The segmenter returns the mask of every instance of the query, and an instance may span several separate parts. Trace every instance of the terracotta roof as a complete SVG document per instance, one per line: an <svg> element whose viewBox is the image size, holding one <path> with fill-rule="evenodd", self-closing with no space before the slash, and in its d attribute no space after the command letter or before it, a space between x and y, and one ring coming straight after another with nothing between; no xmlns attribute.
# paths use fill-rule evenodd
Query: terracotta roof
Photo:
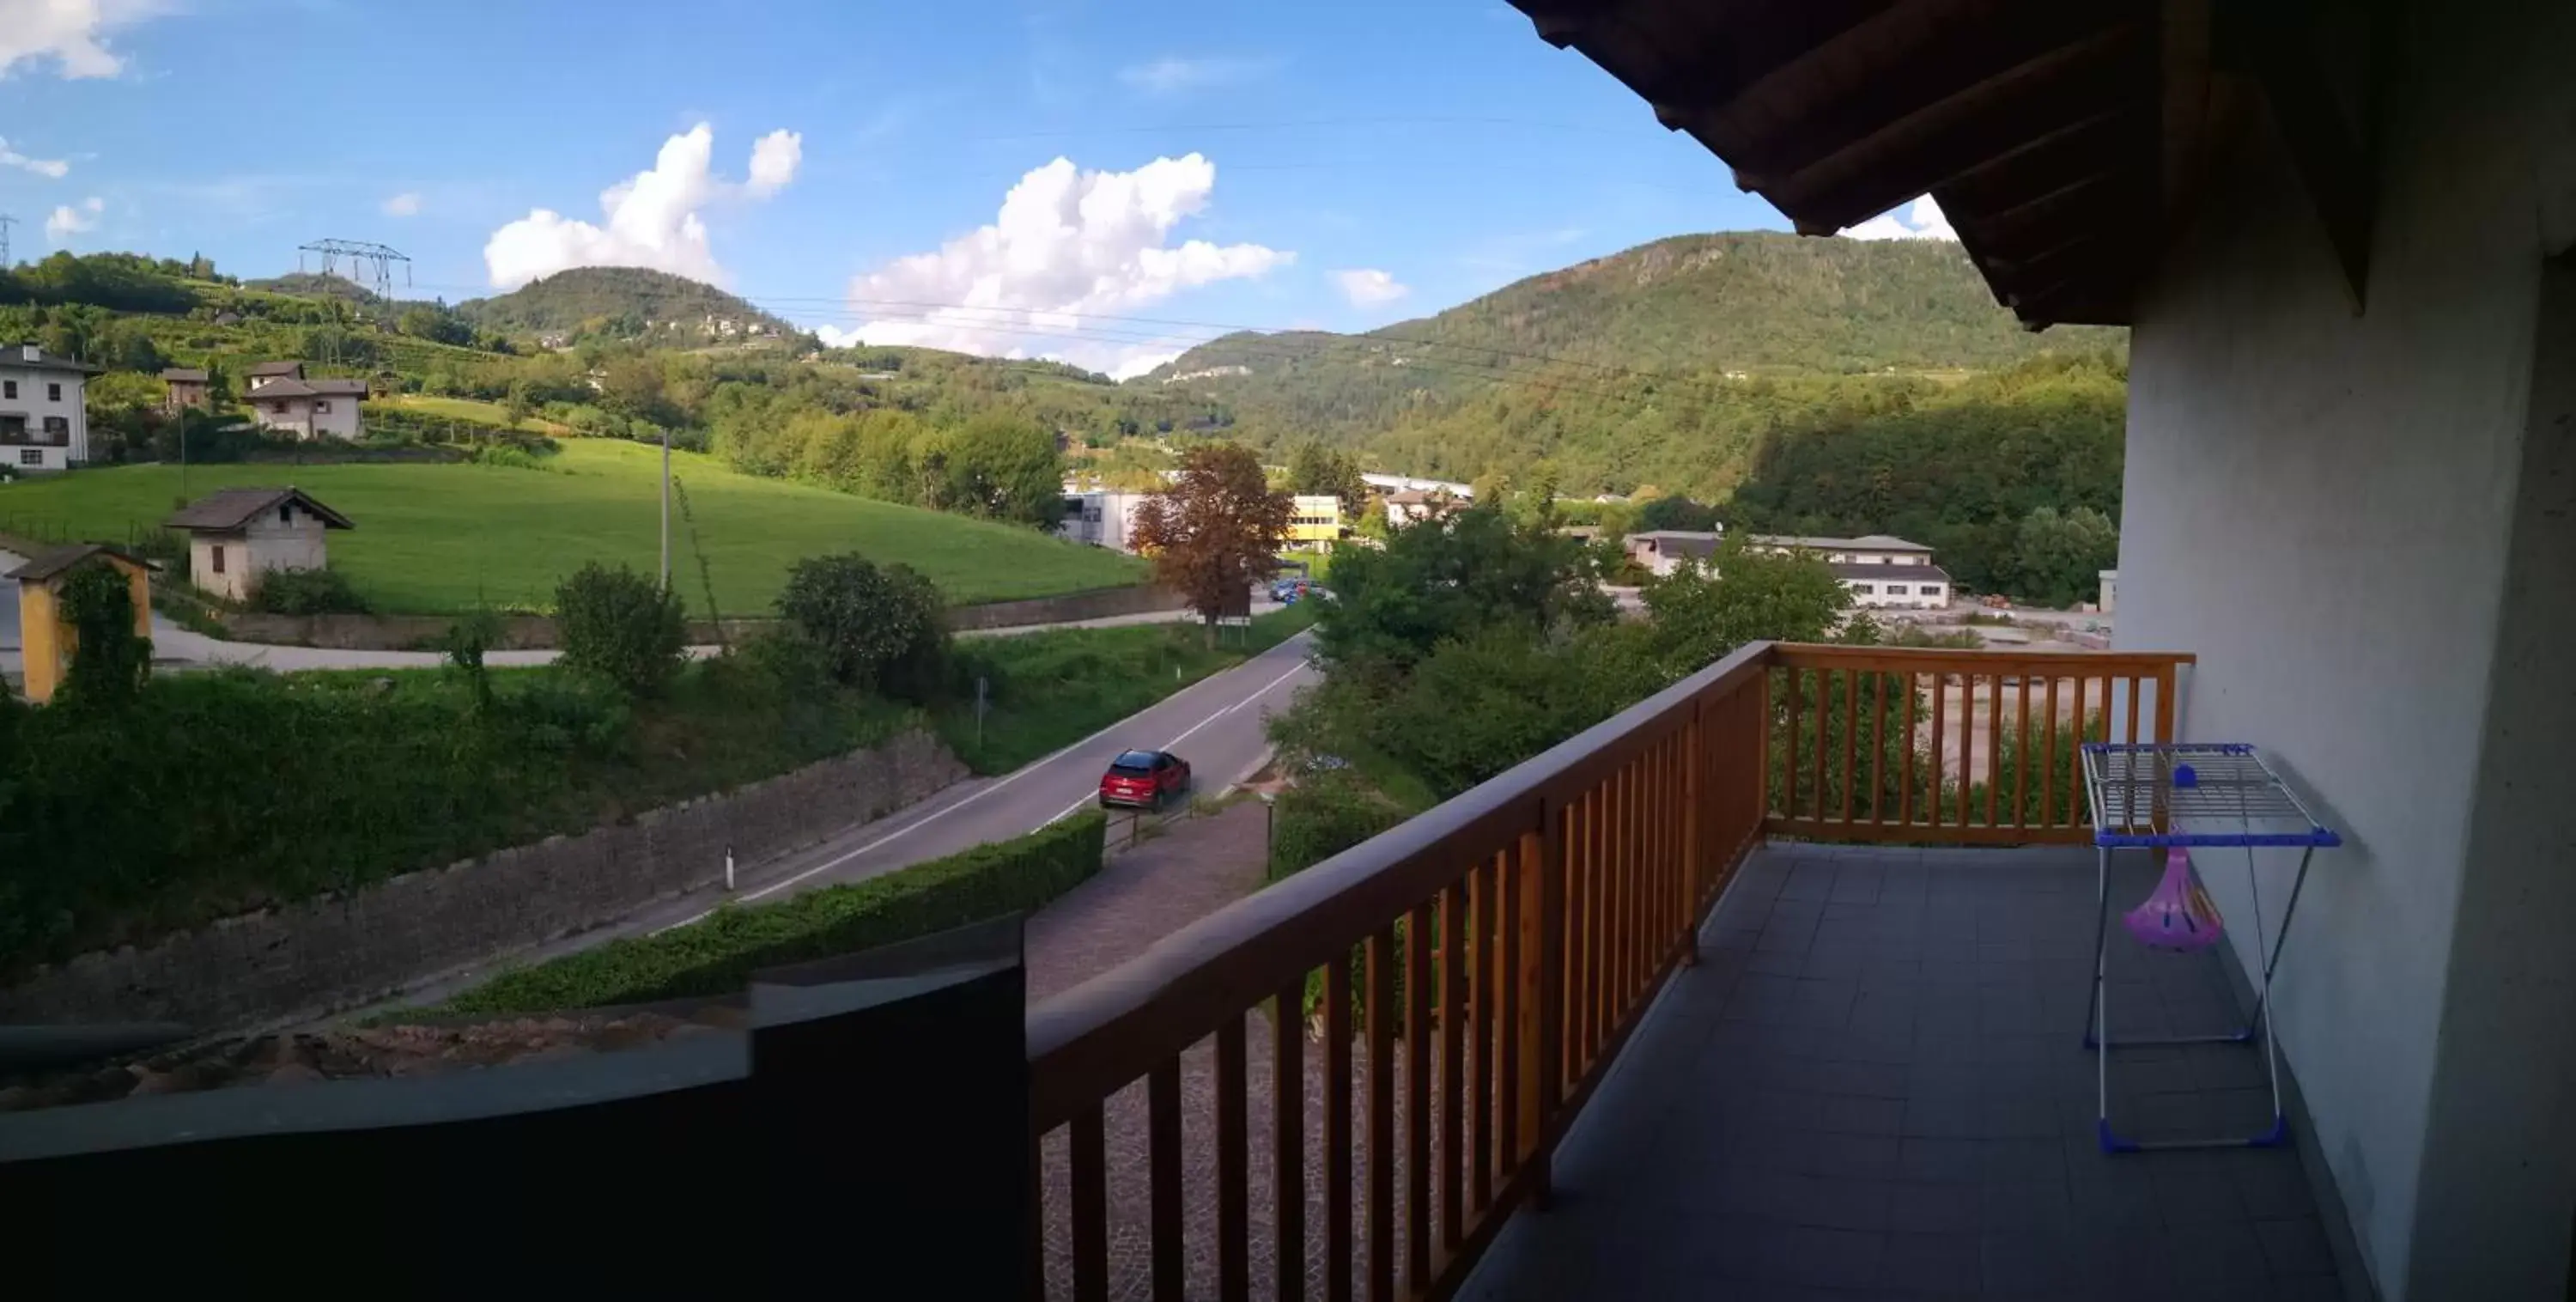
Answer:
<svg viewBox="0 0 2576 1302"><path fill-rule="evenodd" d="M190 383L206 383L209 378L208 372L202 369L172 367L163 369L159 377L169 382Z"/></svg>
<svg viewBox="0 0 2576 1302"><path fill-rule="evenodd" d="M200 531L228 531L243 528L249 520L282 503L293 502L309 510L329 528L345 529L354 527L347 518L292 486L234 488L222 490L191 504L164 522L166 527Z"/></svg>
<svg viewBox="0 0 2576 1302"><path fill-rule="evenodd" d="M2128 324L2133 292L2158 253L2167 214L2191 187L2190 165L2210 139L2211 18L2176 22L2153 0L1515 0L1548 42L1576 49L1644 98L1664 127L1687 132L1731 167L1739 188L1759 193L1806 235L1828 235L1929 192L1996 295L2026 323Z"/></svg>
<svg viewBox="0 0 2576 1302"><path fill-rule="evenodd" d="M55 577L94 557L112 557L156 572L160 567L155 563L115 547L91 543L58 547L39 554L1 577L30 581L41 581Z"/></svg>
<svg viewBox="0 0 2576 1302"><path fill-rule="evenodd" d="M307 380L288 378L268 382L251 391L249 396L263 400L271 398L329 396L364 396L369 390L364 380L335 379Z"/></svg>

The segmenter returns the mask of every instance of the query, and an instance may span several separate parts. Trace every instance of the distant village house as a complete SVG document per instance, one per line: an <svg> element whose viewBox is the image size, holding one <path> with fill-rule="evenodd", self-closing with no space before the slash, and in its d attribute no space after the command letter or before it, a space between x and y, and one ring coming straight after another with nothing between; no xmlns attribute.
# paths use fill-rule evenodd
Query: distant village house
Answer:
<svg viewBox="0 0 2576 1302"><path fill-rule="evenodd" d="M234 601L248 601L263 574L273 571L319 569L327 565L326 531L354 527L347 518L294 487L253 487L222 490L186 507L164 523L190 534L190 579L198 589Z"/></svg>
<svg viewBox="0 0 2576 1302"><path fill-rule="evenodd" d="M256 364L248 371L246 399L256 422L266 429L306 440L324 436L355 440L362 435L361 403L369 391L365 380L339 379L307 380L301 361L274 361Z"/></svg>
<svg viewBox="0 0 2576 1302"><path fill-rule="evenodd" d="M88 460L85 396L86 378L102 369L48 353L31 342L0 349L0 464L21 473L58 471Z"/></svg>
<svg viewBox="0 0 2576 1302"><path fill-rule="evenodd" d="M1714 554L1722 538L1722 531L1654 530L1628 534L1624 544L1630 558L1640 567L1657 576L1669 575L1684 562L1705 563Z"/></svg>
<svg viewBox="0 0 2576 1302"><path fill-rule="evenodd" d="M171 367L163 370L160 377L164 382L167 390L163 406L165 414L176 415L186 409L211 410L210 374L204 369Z"/></svg>
<svg viewBox="0 0 2576 1302"><path fill-rule="evenodd" d="M1933 563L1932 548L1883 534L1856 537L1753 535L1751 545L1776 552L1801 551L1813 553L1828 563L1851 595L1856 606L1874 608L1937 609L1948 606L1951 596L1951 577Z"/></svg>

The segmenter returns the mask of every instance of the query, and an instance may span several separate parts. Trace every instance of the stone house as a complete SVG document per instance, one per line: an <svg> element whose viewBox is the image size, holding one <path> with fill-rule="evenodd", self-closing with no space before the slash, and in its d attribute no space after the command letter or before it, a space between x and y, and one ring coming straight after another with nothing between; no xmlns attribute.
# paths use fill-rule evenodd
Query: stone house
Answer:
<svg viewBox="0 0 2576 1302"><path fill-rule="evenodd" d="M233 601L248 601L262 576L270 571L318 569L327 566L326 532L354 527L347 518L292 486L224 489L196 502L164 522L167 527L190 533L190 580L201 591Z"/></svg>

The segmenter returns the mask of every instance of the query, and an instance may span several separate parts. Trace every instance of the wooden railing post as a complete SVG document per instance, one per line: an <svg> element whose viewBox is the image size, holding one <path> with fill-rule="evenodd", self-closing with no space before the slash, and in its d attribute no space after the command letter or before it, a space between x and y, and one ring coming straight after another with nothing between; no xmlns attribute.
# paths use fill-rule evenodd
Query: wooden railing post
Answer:
<svg viewBox="0 0 2576 1302"><path fill-rule="evenodd" d="M1563 798L1551 794L1540 799L1539 830L1524 833L1520 841L1521 937L1517 947L1520 1027L1517 1042L1518 1155L1527 1173L1531 1207L1544 1210L1552 1191L1549 1150L1544 1135L1560 1104L1564 993L1565 863L1566 812Z"/></svg>
<svg viewBox="0 0 2576 1302"><path fill-rule="evenodd" d="M1696 967L1700 958L1697 940L1698 910L1711 857L1707 843L1708 816L1704 806L1709 796L1704 769L1709 710L1706 696L1696 702L1689 722L1685 725L1681 780L1682 810L1682 919L1689 933L1680 957L1684 967Z"/></svg>

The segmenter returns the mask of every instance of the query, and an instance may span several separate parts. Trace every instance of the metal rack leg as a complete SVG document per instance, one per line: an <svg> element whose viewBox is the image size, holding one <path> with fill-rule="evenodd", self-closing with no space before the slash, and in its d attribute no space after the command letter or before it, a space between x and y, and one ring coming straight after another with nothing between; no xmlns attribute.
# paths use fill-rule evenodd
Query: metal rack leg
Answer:
<svg viewBox="0 0 2576 1302"><path fill-rule="evenodd" d="M2097 918L2096 961L2086 1040L2097 1058L2097 1139L2105 1152L2118 1151L2121 1144L2112 1131L2108 1118L2107 1073L2110 1051L2107 1020L2107 985L2108 847L2097 847Z"/></svg>
<svg viewBox="0 0 2576 1302"><path fill-rule="evenodd" d="M2258 1023L2264 1020L2268 1012L2269 987L2283 949L2316 847L2304 848L2290 895L2285 905L2281 924L2270 942L2270 954L2262 960L2257 1003L2238 1039L2250 1041ZM2258 913L2258 950L2265 940L2260 930Z"/></svg>

